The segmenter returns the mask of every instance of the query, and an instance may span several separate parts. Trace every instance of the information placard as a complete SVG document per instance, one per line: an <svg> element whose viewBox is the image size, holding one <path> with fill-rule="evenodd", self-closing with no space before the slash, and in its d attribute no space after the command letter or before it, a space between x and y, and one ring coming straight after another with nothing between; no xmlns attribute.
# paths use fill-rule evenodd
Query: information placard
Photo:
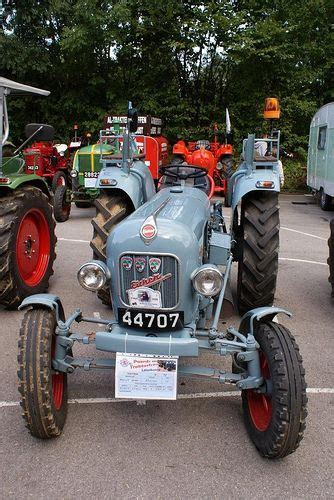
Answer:
<svg viewBox="0 0 334 500"><path fill-rule="evenodd" d="M177 371L178 357L168 356L145 355L130 353L116 353L115 388L115 398L136 399L175 400L177 393Z"/></svg>

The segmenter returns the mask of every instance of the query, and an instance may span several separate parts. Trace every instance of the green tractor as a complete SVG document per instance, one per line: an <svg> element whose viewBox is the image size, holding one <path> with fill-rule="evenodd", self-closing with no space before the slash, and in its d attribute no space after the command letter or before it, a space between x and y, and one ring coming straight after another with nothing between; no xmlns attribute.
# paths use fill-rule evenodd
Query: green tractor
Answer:
<svg viewBox="0 0 334 500"><path fill-rule="evenodd" d="M48 289L49 278L53 273L53 263L56 256L55 252L56 240L52 206L50 202L50 195L47 184L43 178L32 173L28 175L24 173L24 159L17 153L33 138L37 140L50 140L54 133L53 127L42 124L34 124L30 126L31 134L27 141L14 151L5 147L9 134L9 124L6 100L8 95L34 94L46 97L50 92L15 82L1 77L0 82L0 304L8 308L16 308L26 296L44 292Z"/></svg>
<svg viewBox="0 0 334 500"><path fill-rule="evenodd" d="M120 129L119 123L116 121L110 129L110 136L108 142L101 143L84 146L77 150L74 156L72 168L70 172L71 182L70 186L60 186L56 189L54 197L54 214L57 222L63 222L67 221L70 215L72 201L78 208L88 208L94 205L94 202L98 197L100 193L100 187L96 187L97 179L102 168L102 159L111 157L120 159L122 158L121 143L119 139Z"/></svg>

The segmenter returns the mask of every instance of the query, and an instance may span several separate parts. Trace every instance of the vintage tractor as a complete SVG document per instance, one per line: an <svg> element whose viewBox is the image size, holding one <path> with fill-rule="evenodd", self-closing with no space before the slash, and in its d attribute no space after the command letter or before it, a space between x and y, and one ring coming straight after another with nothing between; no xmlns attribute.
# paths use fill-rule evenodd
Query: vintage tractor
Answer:
<svg viewBox="0 0 334 500"><path fill-rule="evenodd" d="M122 157L123 135L128 118L125 114L120 116L106 116L104 120L104 138L99 143L85 146L76 151L73 162L73 168L70 173L71 179L71 185L57 190L54 201L55 217L58 222L65 222L69 218L72 201L78 208L87 208L91 206L100 194L100 186L97 180L103 165L102 157L108 157L112 156L116 159ZM133 136L132 148L136 158L145 163L157 185L160 167L168 164L168 141L161 133L162 119L150 116L138 116L138 128Z"/></svg>
<svg viewBox="0 0 334 500"><path fill-rule="evenodd" d="M329 256L327 261L329 266L329 277L328 279L331 285L332 291L330 296L334 297L334 219L331 219L330 224L330 235L328 240L329 252Z"/></svg>
<svg viewBox="0 0 334 500"><path fill-rule="evenodd" d="M48 91L20 84L4 78L0 78L0 304L10 308L16 308L23 299L29 295L46 291L48 287L49 279L53 272L53 263L56 257L55 250L56 241L55 230L55 225L48 187L44 179L32 172L28 176L24 172L24 160L11 151L10 156L2 157L2 146L6 143L9 133L9 125L6 101L7 95L24 94L49 95ZM35 124L30 126L30 138L40 141L49 141L54 133L53 128L48 125Z"/></svg>
<svg viewBox="0 0 334 500"><path fill-rule="evenodd" d="M250 437L261 454L268 458L284 457L297 448L303 436L306 414L306 387L301 357L296 342L287 328L274 320L278 314L291 315L287 310L271 306L277 273L279 177L276 158L254 162L254 136L249 136L244 145L244 160L231 179L230 199L234 215L231 233L227 232L220 201L210 206L208 195L210 185L205 168L191 165L173 165L164 167L160 191L153 196L153 186L148 184L144 168L140 163L128 169L129 163L124 156L122 168L109 167L108 160L99 177L101 186L117 186L125 174L128 180L127 199L122 192L110 196L107 190L101 195L96 224L96 236L92 242L96 259L82 265L78 272L78 282L89 291L102 290L109 286L114 315L106 319L86 318L78 308L66 320L60 298L49 294L34 295L26 299L20 307L26 311L21 327L19 346L19 384L25 421L32 435L41 438L52 438L61 434L65 422L67 409L67 375L77 368L92 369L115 369L115 393L118 398L137 399L176 399L178 377L189 377L231 384L241 390L245 424ZM238 329L230 326L224 333L219 326L225 292L228 285L233 259L239 263L239 287L238 300L242 310L247 310ZM181 363L183 358L195 357L210 350L231 360L231 371ZM75 356L74 344L95 344L97 350L110 354L102 359L84 358ZM87 335L75 331L75 323L89 323ZM114 227L115 221L126 215L130 206L132 213ZM237 203L241 201L241 214L237 216ZM90 331L93 323L99 324L96 332ZM255 289L247 296L246 291L252 285ZM129 147L125 135L124 148Z"/></svg>
<svg viewBox="0 0 334 500"><path fill-rule="evenodd" d="M138 126L134 136L134 138L138 152L144 155L144 160L151 173L156 185L160 177L159 170L162 167L168 165L168 140L162 133L162 127L163 123L161 118L156 117L149 115L138 116ZM116 123L119 124L120 132L124 131L127 120L127 116L124 115L112 116L107 115L104 120L104 125L107 130L114 127Z"/></svg>
<svg viewBox="0 0 334 500"><path fill-rule="evenodd" d="M54 192L58 186L66 186L69 182L69 167L68 156L65 154L68 148L66 144L54 144L52 141L53 137L50 137L50 141L42 141L34 142L23 151L25 164L25 172L28 174L33 173L42 177L46 180L50 190ZM29 139L34 129L35 124L28 124L25 129L26 137Z"/></svg>
<svg viewBox="0 0 334 500"><path fill-rule="evenodd" d="M197 165L206 168L209 176L213 181L215 193L223 195L225 199L225 206L228 206L227 188L229 179L233 173L233 154L231 126L228 110L226 108L226 133L224 134L222 144L218 140L219 131L217 123L214 126L214 141L204 140L199 140L195 142L190 142L187 144L181 140L176 143L173 148L173 156L172 163L176 164L185 162L190 165Z"/></svg>

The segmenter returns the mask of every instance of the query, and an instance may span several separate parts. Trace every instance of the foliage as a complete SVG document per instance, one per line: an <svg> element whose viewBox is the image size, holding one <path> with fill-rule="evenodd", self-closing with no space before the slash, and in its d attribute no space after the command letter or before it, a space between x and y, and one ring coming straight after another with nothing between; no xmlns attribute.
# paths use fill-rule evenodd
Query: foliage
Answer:
<svg viewBox="0 0 334 500"><path fill-rule="evenodd" d="M292 151L306 148L310 119L318 107L334 98L334 45L332 0L297 0L292 4L287 0L155 0L31 0L27 2L12 0L5 11L4 31L0 39L0 49L4 55L0 63L2 76L50 90L52 95L47 99L10 100L10 114L14 117L13 138L18 140L26 121L48 121L54 125L60 137L67 139L73 123L77 121L82 130L97 132L107 112L125 112L127 99L132 100L142 113L151 113L164 118L168 135L173 142L180 137L191 139L210 135L215 121L224 126L226 105L228 106L237 144L248 133L269 126L262 119L262 107L265 96L278 96L281 102L282 116L279 123L285 148Z"/></svg>
<svg viewBox="0 0 334 500"><path fill-rule="evenodd" d="M300 161L292 160L283 161L283 166L285 179L284 186L283 190L289 192L304 191L307 189L306 184L306 176L307 174L306 163Z"/></svg>

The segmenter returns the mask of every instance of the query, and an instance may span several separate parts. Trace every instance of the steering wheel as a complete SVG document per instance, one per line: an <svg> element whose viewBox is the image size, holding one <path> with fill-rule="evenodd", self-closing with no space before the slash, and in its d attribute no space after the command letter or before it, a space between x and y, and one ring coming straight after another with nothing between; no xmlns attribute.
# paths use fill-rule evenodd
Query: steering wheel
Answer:
<svg viewBox="0 0 334 500"><path fill-rule="evenodd" d="M204 177L209 174L205 167L201 167L196 165L186 164L180 164L172 165L174 164L161 167L160 172L162 176L167 176L173 179L182 180L191 179L191 178L195 179ZM188 173L180 170L189 169L195 169L195 171L189 171Z"/></svg>

